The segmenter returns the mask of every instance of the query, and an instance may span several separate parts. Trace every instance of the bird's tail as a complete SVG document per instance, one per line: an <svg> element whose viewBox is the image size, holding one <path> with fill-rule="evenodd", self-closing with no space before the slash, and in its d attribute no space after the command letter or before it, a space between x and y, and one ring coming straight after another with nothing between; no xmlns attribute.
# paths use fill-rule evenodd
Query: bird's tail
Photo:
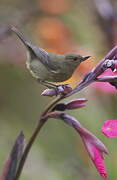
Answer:
<svg viewBox="0 0 117 180"><path fill-rule="evenodd" d="M30 44L23 35L16 27L12 26L11 27L11 31L15 33L23 43L26 47L30 48Z"/></svg>
<svg viewBox="0 0 117 180"><path fill-rule="evenodd" d="M34 46L29 42L28 42L21 32L15 27L13 26L11 26L11 31L15 33L23 43L26 47L27 48L29 53L30 53L31 59L33 59L36 55Z"/></svg>

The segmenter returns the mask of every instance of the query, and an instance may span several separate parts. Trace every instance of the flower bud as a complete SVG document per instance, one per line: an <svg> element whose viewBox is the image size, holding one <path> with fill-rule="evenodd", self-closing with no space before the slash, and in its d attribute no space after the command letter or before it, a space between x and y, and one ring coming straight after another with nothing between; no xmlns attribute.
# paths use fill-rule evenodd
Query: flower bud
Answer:
<svg viewBox="0 0 117 180"><path fill-rule="evenodd" d="M8 179L10 180L15 179L16 171L17 171L17 167L21 159L23 152L24 148L24 144L25 140L23 132L21 132L17 138L12 148L11 152L4 165L2 173L0 177L0 180L8 180Z"/></svg>
<svg viewBox="0 0 117 180"><path fill-rule="evenodd" d="M56 90L54 88L52 89L45 89L42 93L41 95L44 96L48 96L53 97L51 96L56 96L57 94Z"/></svg>
<svg viewBox="0 0 117 180"><path fill-rule="evenodd" d="M72 87L71 89L70 85L66 84L62 85L63 84L59 85L58 85L54 88L44 90L41 95L46 96L51 96L49 97L60 95L64 96L72 91Z"/></svg>
<svg viewBox="0 0 117 180"><path fill-rule="evenodd" d="M59 103L51 110L54 111L56 110L57 111L62 111L76 109L81 108L85 106L86 105L82 103L85 103L87 100L83 98L79 99L76 99L71 101L67 103Z"/></svg>
<svg viewBox="0 0 117 180"><path fill-rule="evenodd" d="M66 108L69 110L81 108L85 106L85 104L82 104L88 101L87 100L83 98L79 99L77 99L73 100L66 104Z"/></svg>

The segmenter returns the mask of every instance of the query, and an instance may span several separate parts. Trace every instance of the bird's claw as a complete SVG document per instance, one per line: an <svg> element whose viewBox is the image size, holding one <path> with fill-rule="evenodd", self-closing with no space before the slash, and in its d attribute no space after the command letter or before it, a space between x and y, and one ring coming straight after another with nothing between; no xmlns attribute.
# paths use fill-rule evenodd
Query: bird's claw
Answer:
<svg viewBox="0 0 117 180"><path fill-rule="evenodd" d="M70 85L66 84L63 84L59 85L55 85L57 86L49 89L43 90L45 91L41 94L45 96L50 96L50 97L54 96L58 96L59 95L64 96L72 91L72 87L71 89Z"/></svg>

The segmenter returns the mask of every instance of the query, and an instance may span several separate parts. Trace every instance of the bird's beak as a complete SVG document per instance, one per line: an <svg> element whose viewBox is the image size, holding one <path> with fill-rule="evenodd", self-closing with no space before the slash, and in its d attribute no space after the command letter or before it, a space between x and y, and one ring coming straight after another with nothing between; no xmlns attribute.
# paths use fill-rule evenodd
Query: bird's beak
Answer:
<svg viewBox="0 0 117 180"><path fill-rule="evenodd" d="M83 56L83 60L81 61L84 61L91 57L92 56Z"/></svg>

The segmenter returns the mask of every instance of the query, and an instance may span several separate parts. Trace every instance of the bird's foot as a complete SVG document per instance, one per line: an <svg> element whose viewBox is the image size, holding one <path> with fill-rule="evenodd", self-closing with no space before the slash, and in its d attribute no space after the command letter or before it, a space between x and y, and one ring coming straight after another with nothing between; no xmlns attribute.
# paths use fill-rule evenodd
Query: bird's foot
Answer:
<svg viewBox="0 0 117 180"><path fill-rule="evenodd" d="M40 81L39 79L39 83L50 89L57 88L58 84L57 86L56 84L45 81Z"/></svg>
<svg viewBox="0 0 117 180"><path fill-rule="evenodd" d="M51 88L44 90L45 91L41 94L44 96L50 96L50 97L59 95L64 96L72 91L72 87L71 89L70 85L66 84L62 84L60 85L56 85L56 87L49 89Z"/></svg>

